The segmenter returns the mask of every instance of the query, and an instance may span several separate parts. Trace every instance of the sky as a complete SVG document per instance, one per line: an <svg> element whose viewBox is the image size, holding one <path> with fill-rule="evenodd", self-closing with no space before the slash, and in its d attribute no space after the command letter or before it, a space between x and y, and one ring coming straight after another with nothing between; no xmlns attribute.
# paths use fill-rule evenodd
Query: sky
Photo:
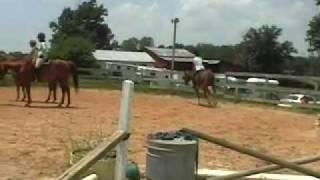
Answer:
<svg viewBox="0 0 320 180"><path fill-rule="evenodd" d="M315 5L314 0L98 0L98 2L103 4L108 9L109 15L106 20L115 35L115 39L120 42L131 37L141 38L143 36L149 36L153 37L157 45L163 44L167 45L172 44L173 28L171 21L174 17L178 17L180 21L177 28L177 42L185 44L210 43L217 45L227 45L239 43L244 35L250 27L259 27L264 24L276 25L284 30L280 40L282 41L287 40L292 41L299 52L299 55L307 55L307 51L308 45L305 41L308 24L313 16L320 12L320 11ZM49 22L56 20L61 13L63 8L68 7L74 7L83 0L0 0L1 4L0 9L0 50L11 51L18 51L29 52L28 43L30 39L35 39L38 32L44 32L50 35Z"/></svg>

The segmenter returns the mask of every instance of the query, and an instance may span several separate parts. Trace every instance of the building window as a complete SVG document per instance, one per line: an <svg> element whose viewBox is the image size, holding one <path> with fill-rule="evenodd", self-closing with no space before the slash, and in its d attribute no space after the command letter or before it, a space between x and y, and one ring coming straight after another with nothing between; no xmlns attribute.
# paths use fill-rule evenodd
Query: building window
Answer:
<svg viewBox="0 0 320 180"><path fill-rule="evenodd" d="M129 66L127 66L127 70L130 70L132 68Z"/></svg>
<svg viewBox="0 0 320 180"><path fill-rule="evenodd" d="M122 72L112 72L112 76L121 77L122 76Z"/></svg>
<svg viewBox="0 0 320 180"><path fill-rule="evenodd" d="M155 72L151 72L150 75L154 77L156 76L156 73Z"/></svg>
<svg viewBox="0 0 320 180"><path fill-rule="evenodd" d="M117 68L119 71L121 68L121 66L118 65Z"/></svg>
<svg viewBox="0 0 320 180"><path fill-rule="evenodd" d="M165 78L168 79L169 79L169 75L166 75Z"/></svg>

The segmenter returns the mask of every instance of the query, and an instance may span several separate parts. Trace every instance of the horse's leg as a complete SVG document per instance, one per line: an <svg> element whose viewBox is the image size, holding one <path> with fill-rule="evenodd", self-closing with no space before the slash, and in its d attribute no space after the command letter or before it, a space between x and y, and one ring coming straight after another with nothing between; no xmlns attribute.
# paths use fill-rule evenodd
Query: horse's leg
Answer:
<svg viewBox="0 0 320 180"><path fill-rule="evenodd" d="M31 88L30 85L26 85L28 86L25 86L27 95L27 103L24 105L27 107L29 107L32 101L31 99L31 95L30 88Z"/></svg>
<svg viewBox="0 0 320 180"><path fill-rule="evenodd" d="M194 87L194 89L196 93L198 101L199 106L200 104L200 98L199 89L196 87Z"/></svg>
<svg viewBox="0 0 320 180"><path fill-rule="evenodd" d="M67 84L66 88L67 98L67 103L66 107L69 107L71 103L70 92L70 88Z"/></svg>
<svg viewBox="0 0 320 180"><path fill-rule="evenodd" d="M204 87L206 88L203 88L204 97L208 100L208 105L212 106L211 105L210 95L209 92L208 87Z"/></svg>
<svg viewBox="0 0 320 180"><path fill-rule="evenodd" d="M56 94L57 88L57 84L55 81L53 84L53 88L52 86L53 90L52 88L53 92L53 99L54 97L53 102L56 102L57 98Z"/></svg>
<svg viewBox="0 0 320 180"><path fill-rule="evenodd" d="M208 101L208 103L211 107L212 105L212 93L210 87L207 87L206 90L206 94Z"/></svg>
<svg viewBox="0 0 320 180"><path fill-rule="evenodd" d="M51 85L49 82L48 87L49 90L47 98L45 102L48 103L50 101L51 97L52 90Z"/></svg>
<svg viewBox="0 0 320 180"><path fill-rule="evenodd" d="M20 87L17 83L16 86L16 93L17 91L16 97L16 101L19 101L20 99Z"/></svg>
<svg viewBox="0 0 320 180"><path fill-rule="evenodd" d="M65 96L66 92L66 89L64 85L60 82L60 86L62 94L61 100L59 104L58 103L58 107L62 107L62 106L64 103Z"/></svg>
<svg viewBox="0 0 320 180"><path fill-rule="evenodd" d="M22 101L24 102L26 98L27 94L25 86L22 86L22 90L23 96Z"/></svg>
<svg viewBox="0 0 320 180"><path fill-rule="evenodd" d="M216 107L218 103L216 95L216 90L214 86L214 85L209 87L211 88L209 90L211 91L213 99L214 99L214 107Z"/></svg>

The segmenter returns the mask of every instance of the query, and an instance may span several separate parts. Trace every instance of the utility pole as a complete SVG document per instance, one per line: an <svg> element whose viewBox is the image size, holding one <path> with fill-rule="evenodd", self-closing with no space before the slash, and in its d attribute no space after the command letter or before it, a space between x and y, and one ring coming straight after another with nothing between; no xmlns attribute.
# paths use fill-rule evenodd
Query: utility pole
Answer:
<svg viewBox="0 0 320 180"><path fill-rule="evenodd" d="M174 24L174 30L173 39L172 54L171 69L171 80L173 81L174 70L175 54L176 37L177 22L178 23L180 22L179 18L175 18L170 21Z"/></svg>

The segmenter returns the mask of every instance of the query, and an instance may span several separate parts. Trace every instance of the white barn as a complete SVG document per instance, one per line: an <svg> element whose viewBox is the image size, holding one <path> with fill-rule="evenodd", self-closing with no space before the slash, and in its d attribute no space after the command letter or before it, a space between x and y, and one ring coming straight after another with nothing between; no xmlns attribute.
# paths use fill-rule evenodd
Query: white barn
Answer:
<svg viewBox="0 0 320 180"><path fill-rule="evenodd" d="M96 50L93 54L94 56L100 64L110 64L114 63L121 64L126 64L130 65L143 66L153 67L155 62L153 58L146 53L144 52L133 52L125 51L105 50Z"/></svg>
<svg viewBox="0 0 320 180"><path fill-rule="evenodd" d="M117 79L129 79L139 83L143 79L158 79L169 78L170 71L164 69L156 68L154 66L155 60L145 52L131 52L125 51L103 50L96 50L93 54L102 68L106 70L106 73L109 77Z"/></svg>

